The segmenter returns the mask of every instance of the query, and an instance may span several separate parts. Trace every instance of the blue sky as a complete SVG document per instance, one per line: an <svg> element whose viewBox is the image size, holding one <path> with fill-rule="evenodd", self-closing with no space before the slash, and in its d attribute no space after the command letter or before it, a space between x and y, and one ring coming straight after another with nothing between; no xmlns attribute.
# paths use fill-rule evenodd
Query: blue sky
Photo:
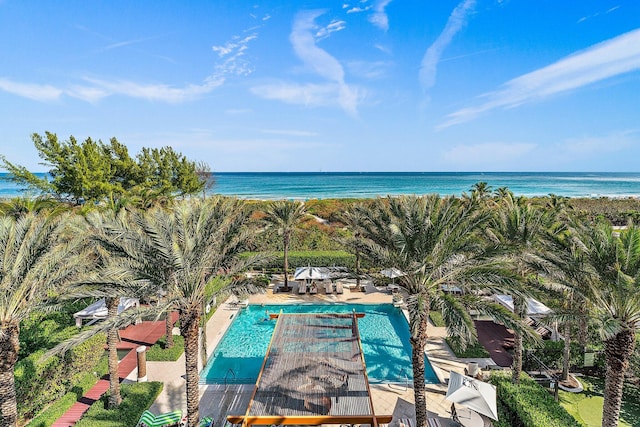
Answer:
<svg viewBox="0 0 640 427"><path fill-rule="evenodd" d="M63 139L91 137L105 141L115 136L135 153L142 147L171 146L194 160L205 160L214 171L640 171L640 2L636 0L558 1L475 0L449 1L388 0L326 1L63 1L0 0L0 153L12 161L42 172L30 135L50 130Z"/></svg>

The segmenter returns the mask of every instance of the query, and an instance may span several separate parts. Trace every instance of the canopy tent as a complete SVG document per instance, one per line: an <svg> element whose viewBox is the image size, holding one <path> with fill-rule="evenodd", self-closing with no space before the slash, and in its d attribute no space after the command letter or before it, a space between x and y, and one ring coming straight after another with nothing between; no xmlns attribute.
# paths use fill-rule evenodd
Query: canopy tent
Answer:
<svg viewBox="0 0 640 427"><path fill-rule="evenodd" d="M527 310L527 316L544 316L549 314L553 311L551 309L539 301L532 298L526 298ZM514 308L513 300L512 296L508 295L495 295L495 300L513 312Z"/></svg>
<svg viewBox="0 0 640 427"><path fill-rule="evenodd" d="M104 297L89 306L73 315L76 320L76 326L81 328L83 319L90 319L95 320L106 319L108 315L108 311ZM139 299L135 298L127 298L121 297L118 307L118 314L131 307L135 307L139 306Z"/></svg>
<svg viewBox="0 0 640 427"><path fill-rule="evenodd" d="M476 412L496 420L498 419L496 396L496 387L488 383L451 371L450 376L447 393L445 398L454 403L459 403Z"/></svg>
<svg viewBox="0 0 640 427"><path fill-rule="evenodd" d="M364 315L353 312L349 314L326 313L306 314L271 314L270 318L278 319L250 401L245 414L228 416L226 420L233 424L240 424L244 427L254 425L278 425L365 424L376 427L380 424L388 424L392 419L392 415L375 415L360 339L357 320Z"/></svg>
<svg viewBox="0 0 640 427"><path fill-rule="evenodd" d="M294 280L323 280L329 278L329 273L326 268L318 267L313 267L309 266L307 267L300 267L296 268L294 275Z"/></svg>
<svg viewBox="0 0 640 427"><path fill-rule="evenodd" d="M403 272L395 268L389 268L387 269L382 269L380 273L385 276L389 278L394 279L397 277L401 277L407 275Z"/></svg>

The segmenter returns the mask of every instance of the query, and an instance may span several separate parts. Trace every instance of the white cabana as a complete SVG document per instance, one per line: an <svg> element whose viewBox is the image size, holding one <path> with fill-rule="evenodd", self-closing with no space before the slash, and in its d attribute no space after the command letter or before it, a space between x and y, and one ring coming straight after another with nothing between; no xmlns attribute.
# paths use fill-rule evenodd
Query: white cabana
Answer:
<svg viewBox="0 0 640 427"><path fill-rule="evenodd" d="M527 311L526 315L534 317L539 316L544 316L549 314L553 311L551 309L539 301L532 298L527 298L526 301L527 307ZM513 298L509 295L495 295L495 300L513 312L514 308Z"/></svg>
<svg viewBox="0 0 640 427"><path fill-rule="evenodd" d="M89 306L73 315L76 320L76 326L81 328L83 319L97 320L106 319L108 315L108 311L104 297ZM135 298L127 298L121 297L118 307L118 314L125 310L132 307L139 307L139 299Z"/></svg>
<svg viewBox="0 0 640 427"><path fill-rule="evenodd" d="M496 396L496 387L488 383L451 371L449 380L447 393L445 398L451 402L461 404L472 410L495 420L498 419Z"/></svg>

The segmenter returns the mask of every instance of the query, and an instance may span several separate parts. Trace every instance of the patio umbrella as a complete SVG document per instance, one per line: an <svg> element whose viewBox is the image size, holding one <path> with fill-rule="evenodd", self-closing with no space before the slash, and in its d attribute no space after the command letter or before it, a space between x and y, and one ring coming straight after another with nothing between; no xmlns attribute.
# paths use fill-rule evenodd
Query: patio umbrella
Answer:
<svg viewBox="0 0 640 427"><path fill-rule="evenodd" d="M498 420L496 398L496 387L488 383L451 371L450 376L447 393L445 398L452 402L461 404L474 411L496 420Z"/></svg>
<svg viewBox="0 0 640 427"><path fill-rule="evenodd" d="M329 277L329 273L323 268L317 267L313 267L307 266L309 267L300 267L296 268L294 275L294 280L323 280Z"/></svg>
<svg viewBox="0 0 640 427"><path fill-rule="evenodd" d="M401 277L407 274L395 268L389 268L387 269L383 269L380 273L385 276L392 279L392 283L394 283L396 277Z"/></svg>

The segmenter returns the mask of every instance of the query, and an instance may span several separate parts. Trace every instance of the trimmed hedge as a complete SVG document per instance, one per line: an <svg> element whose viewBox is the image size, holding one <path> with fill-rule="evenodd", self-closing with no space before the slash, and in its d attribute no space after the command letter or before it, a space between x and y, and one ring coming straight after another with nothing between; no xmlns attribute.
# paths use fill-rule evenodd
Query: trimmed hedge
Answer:
<svg viewBox="0 0 640 427"><path fill-rule="evenodd" d="M146 357L147 361L177 361L180 356L184 353L184 338L180 335L173 335L174 342L174 346L169 349L165 348L166 344L166 335L159 339L156 343L148 349Z"/></svg>
<svg viewBox="0 0 640 427"><path fill-rule="evenodd" d="M345 251L291 251L288 255L288 260L291 272L297 267L304 267L310 265L316 267L324 267L339 266L346 267L351 269L355 269L355 255L349 253ZM282 271L284 263L284 256L283 252L278 252L273 260L263 267L263 268ZM243 254L246 257L256 254L252 252Z"/></svg>
<svg viewBox="0 0 640 427"><path fill-rule="evenodd" d="M64 356L53 356L43 361L39 360L44 354L44 350L36 352L18 362L14 370L16 386L16 394L18 405L18 413L20 418L25 419L31 418L52 402L59 399L71 390L73 386L79 383L84 373L95 371L100 359L104 354L104 345L107 337L103 334L99 334L68 351Z"/></svg>
<svg viewBox="0 0 640 427"><path fill-rule="evenodd" d="M540 386L525 373L521 374L520 385L511 384L511 374L492 372L489 382L496 385L500 422L497 426L528 427L579 427L580 425L559 403L554 401L550 393Z"/></svg>
<svg viewBox="0 0 640 427"><path fill-rule="evenodd" d="M78 382L73 386L69 392L64 395L61 399L57 400L43 411L27 425L30 427L45 427L50 426L70 408L85 394L94 386L99 379L108 372L108 359L106 355L101 358L96 368L96 372L84 372Z"/></svg>
<svg viewBox="0 0 640 427"><path fill-rule="evenodd" d="M148 382L144 383L134 383L122 384L121 389L121 393L123 400L120 406L113 410L105 410L108 399L108 393L103 396L100 401L94 403L81 419L75 425L75 427L128 427L135 426L144 411L150 407L163 389L163 383L159 382Z"/></svg>

